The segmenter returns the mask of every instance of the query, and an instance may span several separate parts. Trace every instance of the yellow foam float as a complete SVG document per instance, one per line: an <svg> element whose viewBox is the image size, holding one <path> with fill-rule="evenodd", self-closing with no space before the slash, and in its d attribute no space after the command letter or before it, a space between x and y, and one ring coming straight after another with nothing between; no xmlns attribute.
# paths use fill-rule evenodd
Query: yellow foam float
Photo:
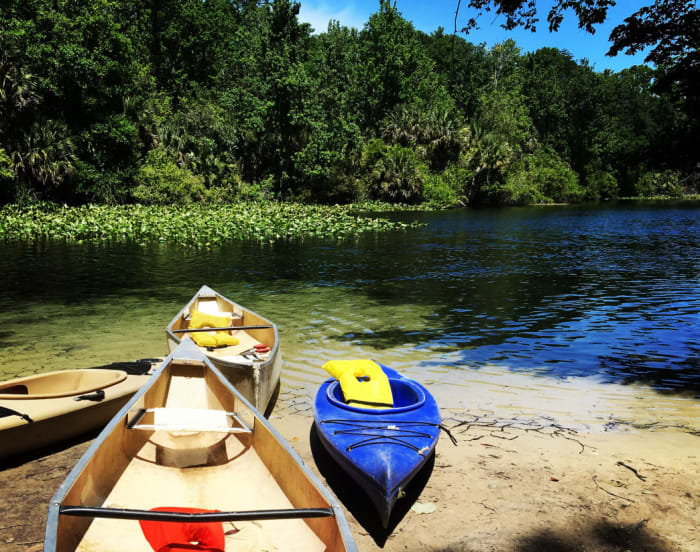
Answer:
<svg viewBox="0 0 700 552"><path fill-rule="evenodd" d="M239 339L226 333L217 332L215 333L197 332L190 334L192 338L200 347L233 346L239 343ZM224 327L228 327L231 322L231 318L229 317L210 314L197 311L193 311L188 327L193 329L197 329L209 327L215 328Z"/></svg>
<svg viewBox="0 0 700 552"><path fill-rule="evenodd" d="M393 397L389 381L386 375L378 364L368 359L356 359L352 360L333 360L325 363L323 367L329 374L338 380L347 404L355 404L364 408L380 409L393 407Z"/></svg>

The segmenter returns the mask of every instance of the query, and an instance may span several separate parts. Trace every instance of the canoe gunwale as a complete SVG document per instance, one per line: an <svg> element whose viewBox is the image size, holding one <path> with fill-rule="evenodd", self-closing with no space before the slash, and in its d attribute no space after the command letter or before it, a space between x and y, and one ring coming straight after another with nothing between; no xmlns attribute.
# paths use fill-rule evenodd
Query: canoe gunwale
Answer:
<svg viewBox="0 0 700 552"><path fill-rule="evenodd" d="M344 512L337 501L320 480L306 465L299 455L254 405L239 392L221 373L189 337L164 359L160 366L156 369L145 383L109 422L91 444L58 488L49 504L43 552L56 552L57 546L58 528L61 504L72 487L97 451L117 426L127 420L128 414L150 389L169 365L175 361L205 366L210 369L224 387L236 397L242 404L256 415L256 420L275 438L279 445L297 464L307 478L330 506L337 524L340 537L347 552L357 552L357 548Z"/></svg>

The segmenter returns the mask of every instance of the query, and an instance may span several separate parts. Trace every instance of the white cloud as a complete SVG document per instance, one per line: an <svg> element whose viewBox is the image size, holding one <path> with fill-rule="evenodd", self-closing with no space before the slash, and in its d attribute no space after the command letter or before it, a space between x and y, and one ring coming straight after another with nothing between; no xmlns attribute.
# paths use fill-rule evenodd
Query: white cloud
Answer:
<svg viewBox="0 0 700 552"><path fill-rule="evenodd" d="M341 10L337 2L325 0L319 0L311 1L307 0L301 2L300 12L298 17L301 22L309 23L313 27L316 34L326 32L330 20L334 20L339 21L341 25L361 29L368 18L367 15L358 13L356 8L352 3L343 4Z"/></svg>

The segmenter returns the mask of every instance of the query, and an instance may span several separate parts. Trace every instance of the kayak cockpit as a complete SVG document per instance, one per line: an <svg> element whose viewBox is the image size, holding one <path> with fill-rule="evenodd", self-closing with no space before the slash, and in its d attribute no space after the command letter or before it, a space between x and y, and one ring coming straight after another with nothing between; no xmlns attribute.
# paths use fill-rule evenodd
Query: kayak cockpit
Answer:
<svg viewBox="0 0 700 552"><path fill-rule="evenodd" d="M370 409L360 405L356 406L348 403L345 398L339 381L332 381L327 389L327 395L329 402L335 406L348 410L360 412L368 414L380 414L389 412L394 413L405 412L419 408L424 404L426 399L425 394L419 386L411 380L389 378L389 382L393 400L393 407L380 409L374 408Z"/></svg>
<svg viewBox="0 0 700 552"><path fill-rule="evenodd" d="M126 372L119 370L95 369L83 369L46 373L10 380L0 384L0 399L46 399L81 395L112 386L126 380L127 376Z"/></svg>

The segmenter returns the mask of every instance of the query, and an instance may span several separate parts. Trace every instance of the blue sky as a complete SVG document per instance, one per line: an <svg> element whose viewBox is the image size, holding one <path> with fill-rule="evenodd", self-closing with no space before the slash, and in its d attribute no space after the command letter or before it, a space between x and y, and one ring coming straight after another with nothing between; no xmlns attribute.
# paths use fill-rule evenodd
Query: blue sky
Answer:
<svg viewBox="0 0 700 552"><path fill-rule="evenodd" d="M480 30L474 30L467 36L460 34L474 44L486 43L489 47L512 37L523 52L536 50L542 47L552 47L569 51L577 61L586 58L597 71L608 69L618 71L636 64L642 64L645 56L642 52L632 57L621 53L612 58L605 55L609 48L608 38L612 28L641 7L650 3L637 0L618 0L617 5L609 10L607 22L597 27L596 34L591 35L578 28L575 14L571 11L566 12L563 24L557 33L549 33L546 16L552 0L537 0L540 22L536 33L522 30L508 31L500 28L504 18L495 18L492 12L479 18ZM301 4L300 20L310 23L317 32L325 32L330 19L338 20L342 25L361 29L371 14L378 10L380 0L350 0L341 2L330 0L299 0ZM406 19L412 22L415 28L430 33L442 25L448 34L454 30L454 19L457 0L396 0L397 7ZM458 29L464 26L469 18L475 14L466 7L467 1L463 0L458 21Z"/></svg>

